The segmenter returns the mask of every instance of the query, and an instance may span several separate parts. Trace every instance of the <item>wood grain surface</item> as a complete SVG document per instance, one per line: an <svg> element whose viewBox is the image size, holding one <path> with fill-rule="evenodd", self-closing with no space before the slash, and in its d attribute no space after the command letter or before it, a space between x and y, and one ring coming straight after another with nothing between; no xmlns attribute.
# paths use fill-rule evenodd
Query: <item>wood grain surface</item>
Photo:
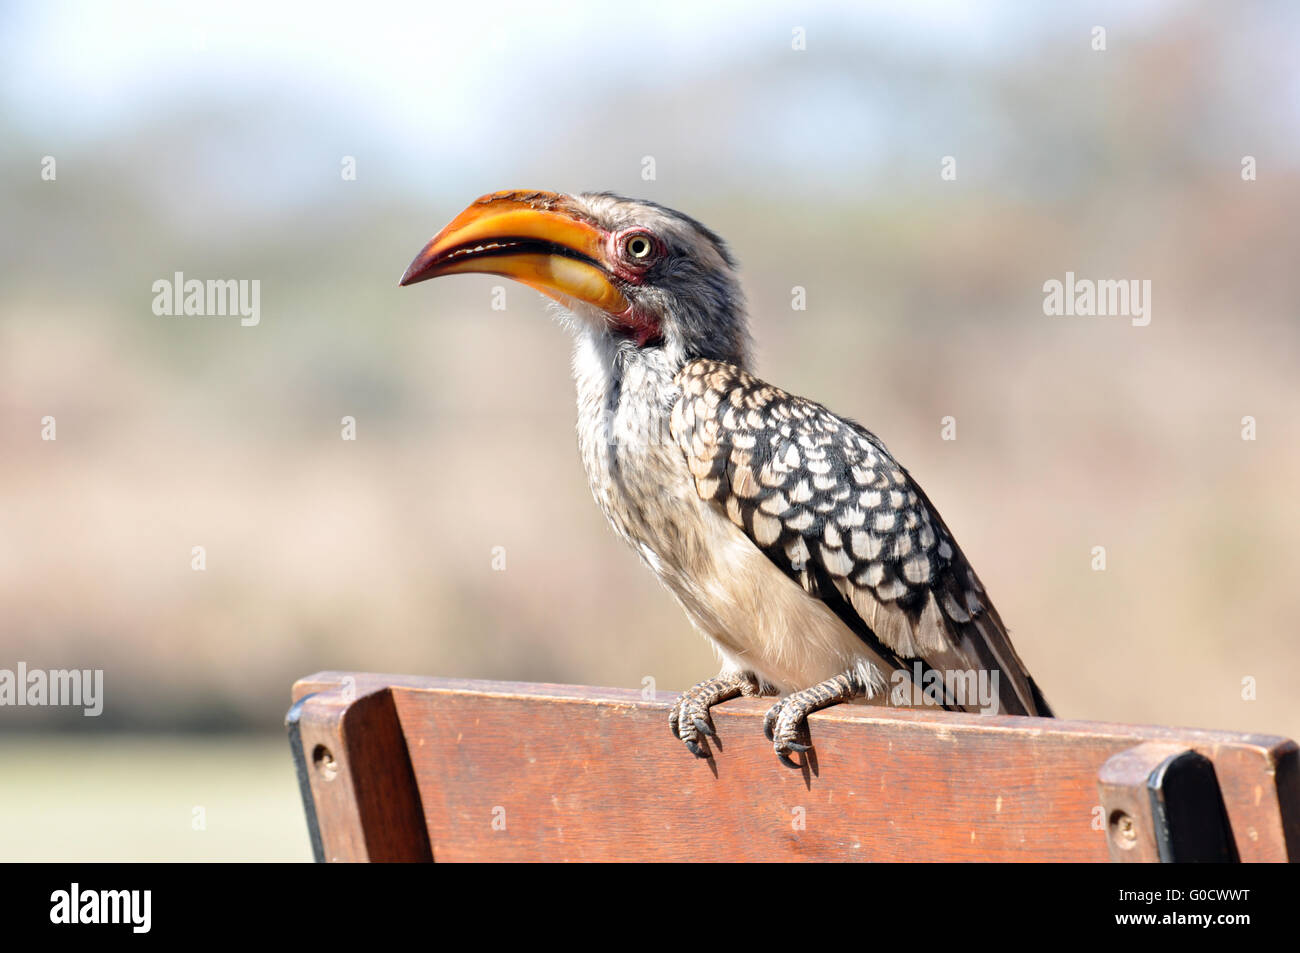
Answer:
<svg viewBox="0 0 1300 953"><path fill-rule="evenodd" d="M1190 748L1212 760L1242 861L1282 861L1300 856L1300 781L1295 743L1273 736L846 705L815 714L809 720L814 748L801 771L781 766L761 730L767 699L738 699L713 709L718 736L712 759L696 759L668 732L667 711L674 694L569 686L324 672L295 683L294 701L310 695L300 713L310 784L328 860L544 861L1107 861L1110 855L1097 774L1110 756L1153 741ZM333 774L313 762L310 748L332 743ZM424 839L413 829L412 816L423 816Z"/></svg>

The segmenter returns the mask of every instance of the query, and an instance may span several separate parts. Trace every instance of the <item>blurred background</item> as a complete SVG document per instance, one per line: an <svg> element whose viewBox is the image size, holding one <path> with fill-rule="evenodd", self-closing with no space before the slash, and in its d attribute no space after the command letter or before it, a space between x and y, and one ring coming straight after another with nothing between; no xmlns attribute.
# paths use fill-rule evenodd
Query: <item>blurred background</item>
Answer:
<svg viewBox="0 0 1300 953"><path fill-rule="evenodd" d="M1280 4L883 4L849 12L835 4L291 4L0 4L0 667L103 669L105 711L0 707L0 859L307 859L310 853L282 725L292 680L324 668L635 687L682 688L716 671L710 650L593 506L575 448L568 340L534 292L508 285L504 312L491 309L494 278L475 275L399 291L395 280L429 236L479 194L497 189L614 190L681 208L728 237L746 272L761 376L860 420L879 434L928 490L987 584L1026 661L1061 716L1300 734L1299 305L1300 9ZM261 320L154 315L152 283L184 276L260 280ZM1152 281L1151 319L1044 316L1043 283L1078 276ZM791 310L792 287L806 288L807 310ZM356 418L356 441L341 440L342 417ZM57 419L57 440L42 440L43 417ZM957 440L940 439L945 416L956 418ZM192 547L205 547L206 570L191 569Z"/></svg>

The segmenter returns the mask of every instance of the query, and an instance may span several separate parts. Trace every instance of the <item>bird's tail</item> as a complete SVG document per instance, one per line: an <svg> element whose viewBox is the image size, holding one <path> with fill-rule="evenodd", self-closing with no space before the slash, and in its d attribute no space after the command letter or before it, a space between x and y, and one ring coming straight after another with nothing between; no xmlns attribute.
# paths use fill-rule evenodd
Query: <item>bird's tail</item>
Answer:
<svg viewBox="0 0 1300 953"><path fill-rule="evenodd" d="M985 610L964 625L963 640L987 671L999 673L998 685L999 713L1043 717L1054 717L1054 712L1012 645L1005 625L994 607L986 602Z"/></svg>

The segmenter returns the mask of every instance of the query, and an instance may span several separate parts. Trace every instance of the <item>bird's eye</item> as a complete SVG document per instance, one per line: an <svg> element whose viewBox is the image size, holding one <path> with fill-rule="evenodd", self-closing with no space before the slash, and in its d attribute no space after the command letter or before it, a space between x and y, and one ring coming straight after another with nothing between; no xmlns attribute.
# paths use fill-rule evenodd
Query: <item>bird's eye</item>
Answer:
<svg viewBox="0 0 1300 953"><path fill-rule="evenodd" d="M656 249L656 243L652 237L643 233L633 233L624 239L623 246L626 256L633 261L643 263L652 258Z"/></svg>

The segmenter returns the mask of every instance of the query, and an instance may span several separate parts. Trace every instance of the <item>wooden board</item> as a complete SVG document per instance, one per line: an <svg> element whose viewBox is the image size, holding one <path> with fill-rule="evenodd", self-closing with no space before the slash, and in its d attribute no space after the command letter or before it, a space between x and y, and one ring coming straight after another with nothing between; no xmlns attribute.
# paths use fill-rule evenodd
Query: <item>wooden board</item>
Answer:
<svg viewBox="0 0 1300 953"><path fill-rule="evenodd" d="M738 699L713 709L719 738L713 759L697 760L668 732L669 692L646 699L629 690L327 672L295 684L296 720L324 859L479 861L767 861L800 860L938 861L1107 861L1110 853L1097 773L1111 756L1149 741L1183 745L1212 761L1242 861L1282 861L1300 856L1300 777L1295 743L1273 736L858 706L838 706L809 718L814 750L801 771L781 766L761 730L768 699ZM333 756L332 777L311 753L322 746Z"/></svg>

